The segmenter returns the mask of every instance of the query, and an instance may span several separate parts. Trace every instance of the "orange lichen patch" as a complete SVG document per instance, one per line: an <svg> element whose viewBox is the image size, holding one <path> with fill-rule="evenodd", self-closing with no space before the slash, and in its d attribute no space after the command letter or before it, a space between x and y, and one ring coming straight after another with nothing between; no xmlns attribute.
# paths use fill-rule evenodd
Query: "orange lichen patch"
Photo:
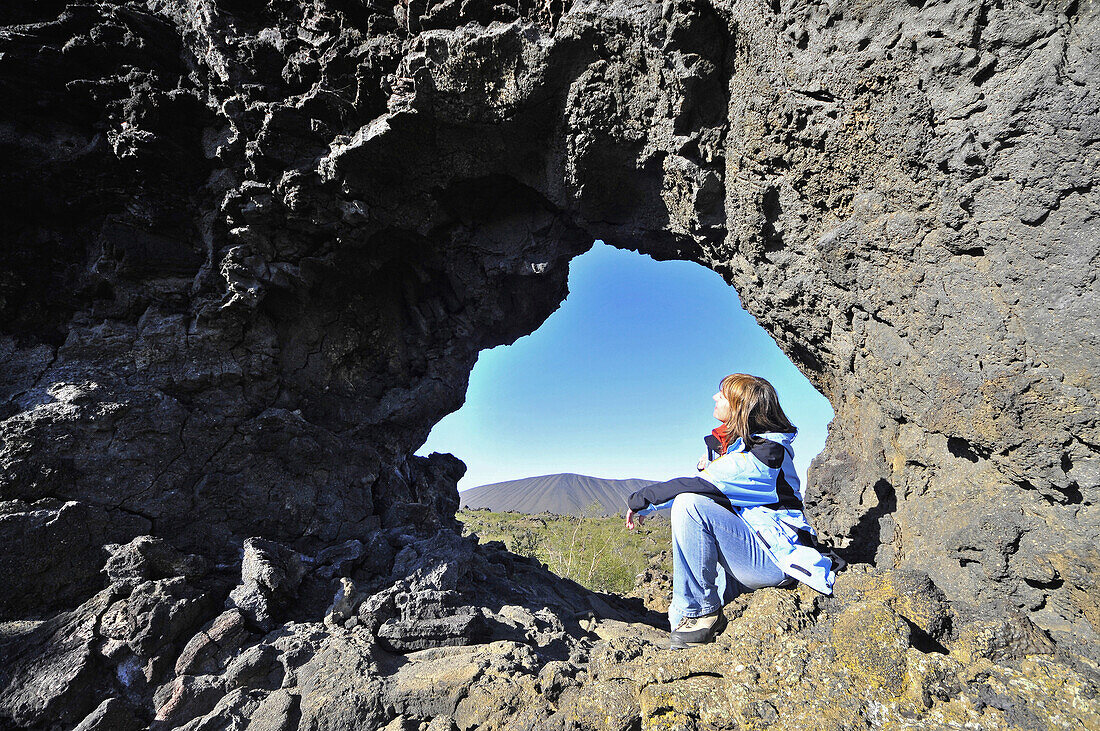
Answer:
<svg viewBox="0 0 1100 731"><path fill-rule="evenodd" d="M946 624L950 614L950 609L939 590L926 575L915 571L896 570L868 573L846 572L839 577L834 588L834 597L843 604L865 601L885 603L895 612L909 621L918 629L930 635L937 635Z"/></svg>
<svg viewBox="0 0 1100 731"><path fill-rule="evenodd" d="M889 696L899 696L905 690L906 650L909 646L910 628L886 603L869 601L854 605L837 617L832 629L832 643L840 663L853 674L853 680L883 691Z"/></svg>
<svg viewBox="0 0 1100 731"><path fill-rule="evenodd" d="M591 683L564 696L559 707L573 727L588 729L619 729L628 727L639 717L640 712L637 700L638 693L633 683L625 680L610 680Z"/></svg>
<svg viewBox="0 0 1100 731"><path fill-rule="evenodd" d="M716 674L700 674L668 684L656 684L645 687L639 697L644 729L651 731L679 729L687 727L692 719L697 719L703 727L721 729L733 718L733 706L724 690L728 681Z"/></svg>

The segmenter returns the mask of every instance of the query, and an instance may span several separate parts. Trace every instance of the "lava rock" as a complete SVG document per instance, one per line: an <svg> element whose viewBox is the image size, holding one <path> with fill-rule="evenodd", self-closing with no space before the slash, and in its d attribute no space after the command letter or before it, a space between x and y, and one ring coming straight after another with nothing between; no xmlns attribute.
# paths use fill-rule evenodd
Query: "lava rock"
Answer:
<svg viewBox="0 0 1100 731"><path fill-rule="evenodd" d="M207 574L206 560L201 556L184 554L163 540L152 536L138 536L126 545L110 545L106 547L110 555L104 570L112 582L131 580L142 581L173 577L200 578Z"/></svg>
<svg viewBox="0 0 1100 731"><path fill-rule="evenodd" d="M458 458L414 455L434 424L461 405L479 352L532 333L566 298L569 261L599 239L662 259L688 259L717 271L837 412L804 490L811 523L847 561L875 566L850 595L825 600L793 590L740 597L728 609L739 644L693 650L680 660L634 657L600 680L610 708L626 708L634 691L647 726L878 724L844 684L866 678L877 707L948 725L1033 724L1030 713L1093 727L1089 672L1100 660L1095 504L1100 483L1095 270L1100 185L1099 17L1094 3L784 4L749 2L413 2L384 7L360 3L98 3L60 1L5 8L0 43L5 264L0 275L0 535L5 542L0 714L5 725L75 727L117 691L112 680L189 669L164 724L230 725L268 701L274 726L381 727L394 720L464 724L565 727L517 651L487 651L465 707L450 707L424 686L397 710L378 701L403 662L380 644L499 639L584 670L592 645L577 618L650 619L637 602L595 597L496 547L474 549L456 535ZM224 683L233 655L260 642L275 646L289 697ZM339 578L352 579L365 598L340 627L322 622ZM881 657L850 644L864 615L891 648ZM111 632L132 622L145 663L137 668L130 641L98 635L98 622L113 607ZM168 702L137 682L126 684L143 719ZM179 648L188 623L227 630L225 648L199 637ZM210 597L201 617L187 617L195 593ZM813 680L776 688L776 677Z"/></svg>
<svg viewBox="0 0 1100 731"><path fill-rule="evenodd" d="M126 702L116 698L109 698L104 701L77 726L73 731L138 731L146 725L140 721Z"/></svg>
<svg viewBox="0 0 1100 731"><path fill-rule="evenodd" d="M229 603L251 622L267 631L274 628L281 610L291 602L306 571L306 567L301 555L286 547L263 539L251 538L245 542L241 573L241 582L230 594Z"/></svg>
<svg viewBox="0 0 1100 731"><path fill-rule="evenodd" d="M30 504L17 500L0 503L0 540L11 548L0 555L0 579L8 589L0 598L0 619L18 619L62 608L72 608L103 587L101 571L112 541L148 529L148 523L139 517L74 501L63 502L46 498Z"/></svg>

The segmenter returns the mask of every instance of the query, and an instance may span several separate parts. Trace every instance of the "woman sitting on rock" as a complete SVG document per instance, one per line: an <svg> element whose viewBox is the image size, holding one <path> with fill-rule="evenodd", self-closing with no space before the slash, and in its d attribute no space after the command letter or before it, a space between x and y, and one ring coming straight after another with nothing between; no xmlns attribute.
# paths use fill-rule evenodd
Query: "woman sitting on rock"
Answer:
<svg viewBox="0 0 1100 731"><path fill-rule="evenodd" d="M711 642L727 626L722 607L739 594L759 587L792 585L795 579L829 595L835 577L833 561L817 550L814 530L804 517L799 476L793 467L791 443L797 432L781 408L775 389L767 380L747 374L732 374L723 379L714 397L714 417L724 423L706 437L707 453L699 462L697 474L651 485L629 495L625 526L632 531L651 511L671 507L673 565L673 598L669 611L672 650Z"/></svg>

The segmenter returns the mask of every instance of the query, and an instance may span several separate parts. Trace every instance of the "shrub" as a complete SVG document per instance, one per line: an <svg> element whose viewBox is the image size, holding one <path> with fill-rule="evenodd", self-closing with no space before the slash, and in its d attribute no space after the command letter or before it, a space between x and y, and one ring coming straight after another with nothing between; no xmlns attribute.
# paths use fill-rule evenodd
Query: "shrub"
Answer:
<svg viewBox="0 0 1100 731"><path fill-rule="evenodd" d="M665 520L651 518L634 531L626 530L621 516L597 517L602 510L597 504L587 507L584 516L561 516L543 514L538 517L514 513L496 513L484 511L461 511L457 517L465 524L464 532L478 534L480 541L501 540L512 552L540 560L552 571L595 591L625 594L633 588L635 577L647 567L649 558L668 546L671 539L669 522Z"/></svg>

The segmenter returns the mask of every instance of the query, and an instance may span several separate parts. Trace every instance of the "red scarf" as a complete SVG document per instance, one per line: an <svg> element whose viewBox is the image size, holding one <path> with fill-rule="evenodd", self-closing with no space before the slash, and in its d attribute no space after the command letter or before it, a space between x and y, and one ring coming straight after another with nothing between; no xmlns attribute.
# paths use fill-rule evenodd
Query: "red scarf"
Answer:
<svg viewBox="0 0 1100 731"><path fill-rule="evenodd" d="M713 429L712 434L720 442L720 455L724 455L726 452L731 441L731 436L727 431L727 425L723 423L723 424Z"/></svg>

